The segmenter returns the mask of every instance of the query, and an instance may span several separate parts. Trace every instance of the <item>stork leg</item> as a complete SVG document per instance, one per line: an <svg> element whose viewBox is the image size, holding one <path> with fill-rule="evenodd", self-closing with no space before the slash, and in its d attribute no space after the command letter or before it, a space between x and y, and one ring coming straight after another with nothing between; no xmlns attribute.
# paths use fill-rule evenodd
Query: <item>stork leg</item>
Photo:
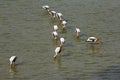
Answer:
<svg viewBox="0 0 120 80"><path fill-rule="evenodd" d="M14 67L13 66L13 64L10 64L10 68Z"/></svg>

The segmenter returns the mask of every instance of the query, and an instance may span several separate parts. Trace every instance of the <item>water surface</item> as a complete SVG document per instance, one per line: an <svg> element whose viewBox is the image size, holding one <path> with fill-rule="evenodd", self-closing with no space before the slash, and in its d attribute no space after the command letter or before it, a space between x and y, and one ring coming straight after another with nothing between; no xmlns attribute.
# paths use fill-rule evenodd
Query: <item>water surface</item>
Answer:
<svg viewBox="0 0 120 80"><path fill-rule="evenodd" d="M120 22L120 0L0 0L0 57L0 79L5 80L119 80L120 78L120 52L119 54L120 47L119 43L120 39L119 34L120 36L120 26L119 28ZM55 62L53 59L54 51L55 47L59 45L59 40L56 45L52 40L52 35L53 27L52 29L53 24L59 24L57 20L53 23L50 16L46 11L41 9L41 6L47 4L54 10L63 14L65 20L69 21L68 22L65 33L62 33L60 28L58 31L60 37L65 37L66 41L64 45L62 50L61 55ZM84 41L90 36L95 36L100 38L103 44L89 44ZM16 62L16 67L12 69L9 69L9 58L13 55L19 56ZM81 31L79 39L75 40L75 28L78 27L82 30Z"/></svg>

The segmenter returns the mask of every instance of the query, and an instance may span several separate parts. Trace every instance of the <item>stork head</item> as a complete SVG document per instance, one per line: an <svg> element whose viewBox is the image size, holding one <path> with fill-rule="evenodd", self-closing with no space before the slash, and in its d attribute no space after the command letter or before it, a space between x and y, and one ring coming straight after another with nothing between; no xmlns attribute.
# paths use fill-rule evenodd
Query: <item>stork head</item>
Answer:
<svg viewBox="0 0 120 80"><path fill-rule="evenodd" d="M100 41L100 39L98 38L96 38L96 42L99 43Z"/></svg>

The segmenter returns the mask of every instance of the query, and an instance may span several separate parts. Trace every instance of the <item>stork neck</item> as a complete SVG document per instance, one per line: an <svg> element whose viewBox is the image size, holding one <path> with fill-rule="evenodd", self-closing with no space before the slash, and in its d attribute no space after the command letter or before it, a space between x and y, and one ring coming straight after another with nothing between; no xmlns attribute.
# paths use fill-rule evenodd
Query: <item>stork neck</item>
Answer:
<svg viewBox="0 0 120 80"><path fill-rule="evenodd" d="M60 46L61 49L63 44L63 43L61 43Z"/></svg>

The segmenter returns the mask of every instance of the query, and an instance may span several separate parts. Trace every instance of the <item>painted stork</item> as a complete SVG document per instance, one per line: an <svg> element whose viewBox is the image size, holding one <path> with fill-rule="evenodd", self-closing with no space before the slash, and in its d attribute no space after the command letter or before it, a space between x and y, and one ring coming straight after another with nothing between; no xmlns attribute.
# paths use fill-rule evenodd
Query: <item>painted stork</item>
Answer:
<svg viewBox="0 0 120 80"><path fill-rule="evenodd" d="M95 43L99 43L100 41L100 39L96 37L89 37L87 40L87 42Z"/></svg>
<svg viewBox="0 0 120 80"><path fill-rule="evenodd" d="M10 68L14 67L15 66L15 62L17 58L17 56L11 56L9 60L10 62Z"/></svg>
<svg viewBox="0 0 120 80"><path fill-rule="evenodd" d="M54 11L50 11L50 14L53 18L54 20L56 17L56 12Z"/></svg>
<svg viewBox="0 0 120 80"><path fill-rule="evenodd" d="M57 40L58 36L58 35L57 31L54 31L53 30L52 35L55 40Z"/></svg>
<svg viewBox="0 0 120 80"><path fill-rule="evenodd" d="M67 22L68 21L63 20L61 24L62 24L62 30L66 30L65 29Z"/></svg>
<svg viewBox="0 0 120 80"><path fill-rule="evenodd" d="M60 46L55 48L55 53L53 57L55 60L59 54L60 54L62 49L62 45L60 45Z"/></svg>
<svg viewBox="0 0 120 80"><path fill-rule="evenodd" d="M43 7L42 5L42 9L44 9L48 11L49 12L50 11L50 7L48 5L44 5Z"/></svg>
<svg viewBox="0 0 120 80"><path fill-rule="evenodd" d="M78 28L75 29L76 35L76 37L79 37L80 29Z"/></svg>
<svg viewBox="0 0 120 80"><path fill-rule="evenodd" d="M61 24L62 21L62 17L63 17L62 13L56 13L57 18L58 18Z"/></svg>
<svg viewBox="0 0 120 80"><path fill-rule="evenodd" d="M58 26L56 25L53 26L54 31L57 31L58 30Z"/></svg>
<svg viewBox="0 0 120 80"><path fill-rule="evenodd" d="M60 43L61 47L65 42L65 40L62 36L60 39Z"/></svg>

